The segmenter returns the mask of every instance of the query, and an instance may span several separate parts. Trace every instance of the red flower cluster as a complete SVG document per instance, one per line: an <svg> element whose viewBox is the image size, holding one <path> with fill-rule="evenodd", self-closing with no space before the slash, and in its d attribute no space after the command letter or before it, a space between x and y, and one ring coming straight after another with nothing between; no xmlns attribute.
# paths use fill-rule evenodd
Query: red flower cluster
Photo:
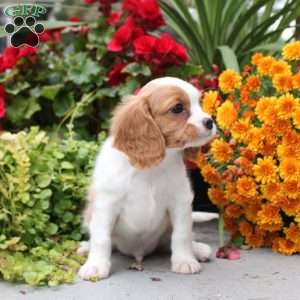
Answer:
<svg viewBox="0 0 300 300"><path fill-rule="evenodd" d="M0 53L0 72L3 72L11 68L16 65L16 64L21 58L31 56L37 52L37 48L29 47L13 48L15 47L7 47L1 55ZM5 91L4 87L0 84L0 119L4 117L5 115Z"/></svg>
<svg viewBox="0 0 300 300"><path fill-rule="evenodd" d="M154 75L163 74L166 67L182 64L187 62L188 58L187 52L183 45L179 44L171 35L166 33L154 36L150 31L155 30L165 24L157 0L123 0L121 12L112 12L107 18L108 24L115 26L121 22L123 22L116 30L108 45L108 51L119 53L124 57L124 62L121 61L119 56L116 61L117 65L108 73L108 83L112 85L120 83L125 77L122 71L123 67L128 63L135 61L146 62L151 68ZM114 1L105 0L85 0L86 5L97 2L102 4L105 2L110 4Z"/></svg>
<svg viewBox="0 0 300 300"><path fill-rule="evenodd" d="M142 26L147 29L151 30L156 29L165 24L160 9L156 0L124 0L123 5L123 9L132 15L137 22Z"/></svg>
<svg viewBox="0 0 300 300"><path fill-rule="evenodd" d="M117 29L117 30L108 45L108 49L113 52L119 52L123 50L125 46L130 44L134 39L144 34L144 33L143 29L142 29L136 25L134 19L130 16L128 17L127 17L123 25Z"/></svg>
<svg viewBox="0 0 300 300"><path fill-rule="evenodd" d="M133 45L135 55L140 59L153 64L157 65L161 67L168 65L176 65L186 63L188 59L188 56L185 48L181 44L177 43L171 35L164 33L158 38L154 36L148 35L144 35L134 40Z"/></svg>
<svg viewBox="0 0 300 300"><path fill-rule="evenodd" d="M23 57L29 56L36 53L37 52L37 48L29 47L16 48L12 47L7 47L1 55L0 53L0 72L4 72L4 71L13 67L17 62L17 61Z"/></svg>

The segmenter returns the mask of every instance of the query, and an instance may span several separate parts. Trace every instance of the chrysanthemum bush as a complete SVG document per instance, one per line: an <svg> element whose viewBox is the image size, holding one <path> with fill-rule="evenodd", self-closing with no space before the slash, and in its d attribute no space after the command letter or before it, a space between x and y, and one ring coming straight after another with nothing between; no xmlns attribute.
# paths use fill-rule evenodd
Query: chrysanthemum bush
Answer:
<svg viewBox="0 0 300 300"><path fill-rule="evenodd" d="M224 216L225 228L230 231L233 241L238 241L253 247L270 246L274 251L288 255L300 252L300 73L300 42L294 42L284 46L281 57L277 58L257 53L252 57L251 64L246 66L240 75L231 70L224 71L219 78L220 91L210 91L205 93L203 101L204 110L215 116L219 131L219 136L213 141L209 150L206 154L199 154L197 162L206 181L211 184L209 195L211 201L217 205Z"/></svg>

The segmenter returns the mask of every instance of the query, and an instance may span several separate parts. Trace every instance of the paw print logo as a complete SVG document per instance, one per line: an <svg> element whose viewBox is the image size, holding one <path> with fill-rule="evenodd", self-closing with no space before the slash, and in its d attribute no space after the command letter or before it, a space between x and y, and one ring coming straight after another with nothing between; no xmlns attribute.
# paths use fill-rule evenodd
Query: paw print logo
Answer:
<svg viewBox="0 0 300 300"><path fill-rule="evenodd" d="M27 45L33 47L37 47L39 43L39 38L38 34L43 33L45 28L42 23L36 23L36 19L32 16L28 16L24 19L21 15L14 18L12 23L8 23L4 28L5 32L11 35L10 39L11 45L15 47L19 47L23 45Z"/></svg>

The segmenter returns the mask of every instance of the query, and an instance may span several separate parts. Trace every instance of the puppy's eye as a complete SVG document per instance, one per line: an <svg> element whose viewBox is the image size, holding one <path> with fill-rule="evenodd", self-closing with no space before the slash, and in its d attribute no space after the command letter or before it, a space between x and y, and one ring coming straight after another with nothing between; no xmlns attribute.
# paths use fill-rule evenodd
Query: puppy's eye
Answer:
<svg viewBox="0 0 300 300"><path fill-rule="evenodd" d="M171 112L175 114L179 114L183 112L184 110L184 105L181 103L177 103L171 110Z"/></svg>

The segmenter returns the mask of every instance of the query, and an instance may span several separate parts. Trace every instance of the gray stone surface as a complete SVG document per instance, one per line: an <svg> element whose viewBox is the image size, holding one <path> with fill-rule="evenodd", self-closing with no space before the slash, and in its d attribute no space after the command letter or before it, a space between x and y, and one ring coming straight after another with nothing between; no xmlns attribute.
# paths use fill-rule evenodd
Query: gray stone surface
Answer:
<svg viewBox="0 0 300 300"><path fill-rule="evenodd" d="M125 300L235 300L300 300L300 269L299 256L287 257L272 253L268 248L249 251L245 250L241 252L242 260L232 261L213 258L211 262L205 264L202 273L195 275L181 275L170 273L170 267L169 256L165 254L157 254L146 259L144 272L129 271L128 267L132 261L128 258L117 254L113 254L113 267L111 277L105 280L95 283L79 281L72 285L66 285L53 288L31 288L24 285L9 284L0 282L0 300ZM215 250L217 246L216 222L202 223L196 230L200 239L211 244Z"/></svg>

